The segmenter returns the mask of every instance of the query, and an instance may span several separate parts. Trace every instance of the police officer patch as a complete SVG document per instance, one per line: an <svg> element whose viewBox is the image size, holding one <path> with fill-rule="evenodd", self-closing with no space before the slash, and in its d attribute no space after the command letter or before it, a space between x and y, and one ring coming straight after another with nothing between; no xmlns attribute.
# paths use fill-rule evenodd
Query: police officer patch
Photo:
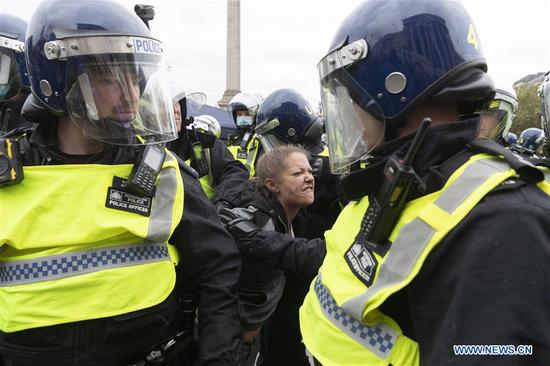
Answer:
<svg viewBox="0 0 550 366"><path fill-rule="evenodd" d="M378 264L377 260L373 253L358 242L354 242L352 246L345 252L345 259L353 273L367 286L371 286Z"/></svg>
<svg viewBox="0 0 550 366"><path fill-rule="evenodd" d="M143 197L132 194L120 189L109 187L106 199L106 207L110 208L139 214L143 216L150 216L152 201L151 197Z"/></svg>

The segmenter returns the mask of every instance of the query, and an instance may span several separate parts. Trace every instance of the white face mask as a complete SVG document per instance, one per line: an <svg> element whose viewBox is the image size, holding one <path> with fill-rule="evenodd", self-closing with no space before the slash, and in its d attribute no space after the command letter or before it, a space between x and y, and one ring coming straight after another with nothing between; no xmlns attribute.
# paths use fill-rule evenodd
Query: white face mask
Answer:
<svg viewBox="0 0 550 366"><path fill-rule="evenodd" d="M247 127L252 125L252 116L238 116L236 122L237 126L240 127Z"/></svg>

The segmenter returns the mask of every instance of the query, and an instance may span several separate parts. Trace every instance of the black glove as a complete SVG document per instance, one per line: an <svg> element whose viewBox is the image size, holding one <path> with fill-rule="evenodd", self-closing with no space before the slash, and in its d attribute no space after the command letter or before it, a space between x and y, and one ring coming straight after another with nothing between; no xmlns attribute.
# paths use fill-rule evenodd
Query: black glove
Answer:
<svg viewBox="0 0 550 366"><path fill-rule="evenodd" d="M329 161L327 157L318 156L311 159L312 174L316 182L322 182L330 186L335 185L338 181L339 176L331 173L330 170Z"/></svg>
<svg viewBox="0 0 550 366"><path fill-rule="evenodd" d="M241 241L252 235L260 229L254 221L255 217L254 215L255 209L251 207L249 208L235 208L231 209L227 208L221 208L218 213L221 221L227 229L236 240L240 248Z"/></svg>

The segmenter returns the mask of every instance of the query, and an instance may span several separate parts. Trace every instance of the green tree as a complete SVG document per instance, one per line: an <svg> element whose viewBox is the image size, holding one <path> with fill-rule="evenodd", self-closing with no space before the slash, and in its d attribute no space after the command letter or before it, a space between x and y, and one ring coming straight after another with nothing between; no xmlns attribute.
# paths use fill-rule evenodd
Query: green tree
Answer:
<svg viewBox="0 0 550 366"><path fill-rule="evenodd" d="M537 95L537 91L539 84L520 84L515 87L515 89L518 101L518 108L514 122L510 130L518 135L524 130L531 127L541 128L540 119L540 101Z"/></svg>

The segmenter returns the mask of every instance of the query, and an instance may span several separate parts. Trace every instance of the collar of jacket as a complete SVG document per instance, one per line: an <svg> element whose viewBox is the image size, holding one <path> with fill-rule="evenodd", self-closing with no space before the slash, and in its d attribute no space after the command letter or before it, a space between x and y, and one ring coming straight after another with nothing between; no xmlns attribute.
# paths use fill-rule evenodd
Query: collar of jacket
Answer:
<svg viewBox="0 0 550 366"><path fill-rule="evenodd" d="M240 206L243 207L253 206L259 210L264 214L273 218L276 223L276 230L279 232L287 233L288 231L286 216L284 209L280 202L271 194L269 198L264 194L260 192L258 188L259 182L252 180L247 183L247 184L244 190L245 194L241 198ZM304 208L300 210L292 222L293 230L296 235L301 235L305 230L304 224L305 220L304 216L305 212ZM259 226L264 225L261 222Z"/></svg>
<svg viewBox="0 0 550 366"><path fill-rule="evenodd" d="M65 158L59 152L57 148L57 121L50 123L39 123L29 139L32 147L39 149L41 162L35 162L35 165L52 165L65 164ZM93 156L87 163L104 164L123 164L134 163L138 149L132 146L121 146L106 144L106 148L101 152Z"/></svg>
<svg viewBox="0 0 550 366"><path fill-rule="evenodd" d="M441 188L448 177L441 167L464 150L467 143L475 139L479 132L479 116L467 120L434 126L429 128L413 162L413 167L420 178L424 180L427 189L424 195L433 192ZM411 144L414 133L386 143L375 151L369 165L365 168L350 174L341 180L342 189L349 200L357 200L367 195L377 193L383 181L383 169L388 159L392 154L396 153L403 157ZM469 157L472 153L466 153Z"/></svg>

